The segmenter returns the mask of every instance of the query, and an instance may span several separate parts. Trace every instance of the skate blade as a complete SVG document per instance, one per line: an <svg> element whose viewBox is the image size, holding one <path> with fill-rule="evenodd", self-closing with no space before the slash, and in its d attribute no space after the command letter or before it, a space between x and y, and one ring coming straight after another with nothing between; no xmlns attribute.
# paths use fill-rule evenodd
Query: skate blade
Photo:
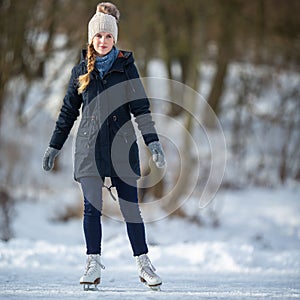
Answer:
<svg viewBox="0 0 300 300"><path fill-rule="evenodd" d="M156 291L161 291L161 284L157 284L159 285L147 285L151 290Z"/></svg>
<svg viewBox="0 0 300 300"><path fill-rule="evenodd" d="M98 287L96 285L93 287L92 288L90 284L84 284L83 286L83 290L86 291L99 291Z"/></svg>
<svg viewBox="0 0 300 300"><path fill-rule="evenodd" d="M144 278L140 277L140 281L143 283L149 288L154 291L161 291L161 287L162 283L161 283L154 285L149 285Z"/></svg>
<svg viewBox="0 0 300 300"><path fill-rule="evenodd" d="M99 291L98 287L97 286L99 283L100 285L100 278L98 278L93 282L95 283L87 282L82 282L79 284L83 285L83 290L86 291Z"/></svg>

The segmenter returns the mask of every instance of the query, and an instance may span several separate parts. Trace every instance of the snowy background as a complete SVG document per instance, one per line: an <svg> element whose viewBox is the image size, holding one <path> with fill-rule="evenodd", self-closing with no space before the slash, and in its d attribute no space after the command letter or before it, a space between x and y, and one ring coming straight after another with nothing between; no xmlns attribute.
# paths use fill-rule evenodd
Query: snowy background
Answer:
<svg viewBox="0 0 300 300"><path fill-rule="evenodd" d="M6 116L6 128L14 130L15 136L2 134L9 140L17 145L19 138L25 140L24 149L16 150L20 156L25 158L30 152L29 160L23 159L24 163L12 172L13 182L20 182L12 190L16 204L10 210L12 238L7 242L0 242L0 299L79 299L83 298L134 299L300 299L300 187L297 182L291 181L284 185L265 187L232 188L219 190L214 201L204 209L199 209L199 199L195 195L186 200L183 207L184 211L198 217L196 220L168 216L162 219L146 223L147 237L150 250L149 255L163 280L162 292L151 291L139 282L134 261L126 234L124 224L111 216L103 217L103 250L102 261L105 266L99 292L84 292L79 284L79 279L84 270L86 260L81 218L72 218L66 222L61 221L61 216L74 205L80 212L81 204L81 196L79 187L72 179L72 137L66 144L60 158L61 170L57 173L47 173L41 170L41 158L54 124L55 116L49 115L51 108L33 118L28 127L15 129L13 120ZM38 84L33 89L28 106L33 106L40 96ZM231 176L237 176L238 172L230 162L230 156L226 172ZM164 76L163 69L157 62L152 62L157 75ZM6 107L7 111L15 109L13 103ZM106 193L106 200L109 205L113 202ZM156 219L152 211L150 220ZM11 162L7 158L5 168Z"/></svg>
<svg viewBox="0 0 300 300"><path fill-rule="evenodd" d="M15 1L0 1L1 55L0 66L0 299L101 299L227 299L300 299L300 55L299 20L300 0L280 1L245 1L228 0L204 1L156 1L115 0L121 12L120 48L133 49L138 67L144 75L163 79L157 84L144 80L150 94L162 93L162 98L183 98L181 105L190 106L192 114L179 111L151 98L152 109L168 163L167 168L161 174L153 167L150 171L163 176L163 184L157 189L149 189L141 198L151 259L163 281L162 292L151 291L139 281L124 223L120 221L118 206L104 190L103 245L102 262L105 266L98 292L84 292L78 281L84 272L86 260L82 223L82 196L79 186L73 179L72 153L75 127L57 159L55 171L48 173L42 170L42 157L49 142L73 66L79 59L79 49L86 44L86 24L92 15L98 1L46 0L31 0ZM226 148L207 124L207 107L200 98L210 102L217 114L226 143ZM166 77L189 83L202 95L193 102L179 89L170 89ZM170 194L182 174L182 182L175 198L169 197L167 205L162 205L161 197ZM143 169L148 167L149 157L141 139L139 139ZM204 188L215 197L203 209L201 199ZM216 173L210 173L213 159L219 166ZM223 175L222 160L226 154L226 168ZM218 185L217 177L222 179L222 186Z"/></svg>

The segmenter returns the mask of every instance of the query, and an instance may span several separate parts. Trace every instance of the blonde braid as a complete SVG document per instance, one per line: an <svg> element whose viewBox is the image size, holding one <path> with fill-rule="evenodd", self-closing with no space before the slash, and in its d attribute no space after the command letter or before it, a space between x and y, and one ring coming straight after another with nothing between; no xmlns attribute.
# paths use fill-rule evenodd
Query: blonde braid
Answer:
<svg viewBox="0 0 300 300"><path fill-rule="evenodd" d="M85 90L88 85L90 81L90 75L91 73L94 69L94 67L96 59L96 52L92 44L91 43L88 47L87 60L88 60L87 65L87 73L80 76L79 77L78 79L79 83L78 94L80 94Z"/></svg>

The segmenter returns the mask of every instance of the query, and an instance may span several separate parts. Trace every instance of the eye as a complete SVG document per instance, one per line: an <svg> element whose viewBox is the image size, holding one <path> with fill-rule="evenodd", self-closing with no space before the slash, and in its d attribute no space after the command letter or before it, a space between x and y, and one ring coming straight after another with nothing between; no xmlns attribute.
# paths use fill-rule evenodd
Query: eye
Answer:
<svg viewBox="0 0 300 300"><path fill-rule="evenodd" d="M111 33L110 35L109 33L106 37L106 38L111 39L112 37Z"/></svg>
<svg viewBox="0 0 300 300"><path fill-rule="evenodd" d="M99 33L95 35L95 37L100 38L103 36Z"/></svg>

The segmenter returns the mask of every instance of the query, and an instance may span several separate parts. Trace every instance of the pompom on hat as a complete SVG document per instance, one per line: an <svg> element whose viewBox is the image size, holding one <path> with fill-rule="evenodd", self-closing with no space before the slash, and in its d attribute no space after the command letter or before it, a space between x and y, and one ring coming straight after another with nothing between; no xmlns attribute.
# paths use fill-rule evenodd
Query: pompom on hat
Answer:
<svg viewBox="0 0 300 300"><path fill-rule="evenodd" d="M118 34L118 30L117 21L115 17L111 15L96 11L95 15L92 17L88 24L88 43L91 44L94 37L97 33L102 32L106 32L111 33L113 37L116 44L117 42Z"/></svg>

